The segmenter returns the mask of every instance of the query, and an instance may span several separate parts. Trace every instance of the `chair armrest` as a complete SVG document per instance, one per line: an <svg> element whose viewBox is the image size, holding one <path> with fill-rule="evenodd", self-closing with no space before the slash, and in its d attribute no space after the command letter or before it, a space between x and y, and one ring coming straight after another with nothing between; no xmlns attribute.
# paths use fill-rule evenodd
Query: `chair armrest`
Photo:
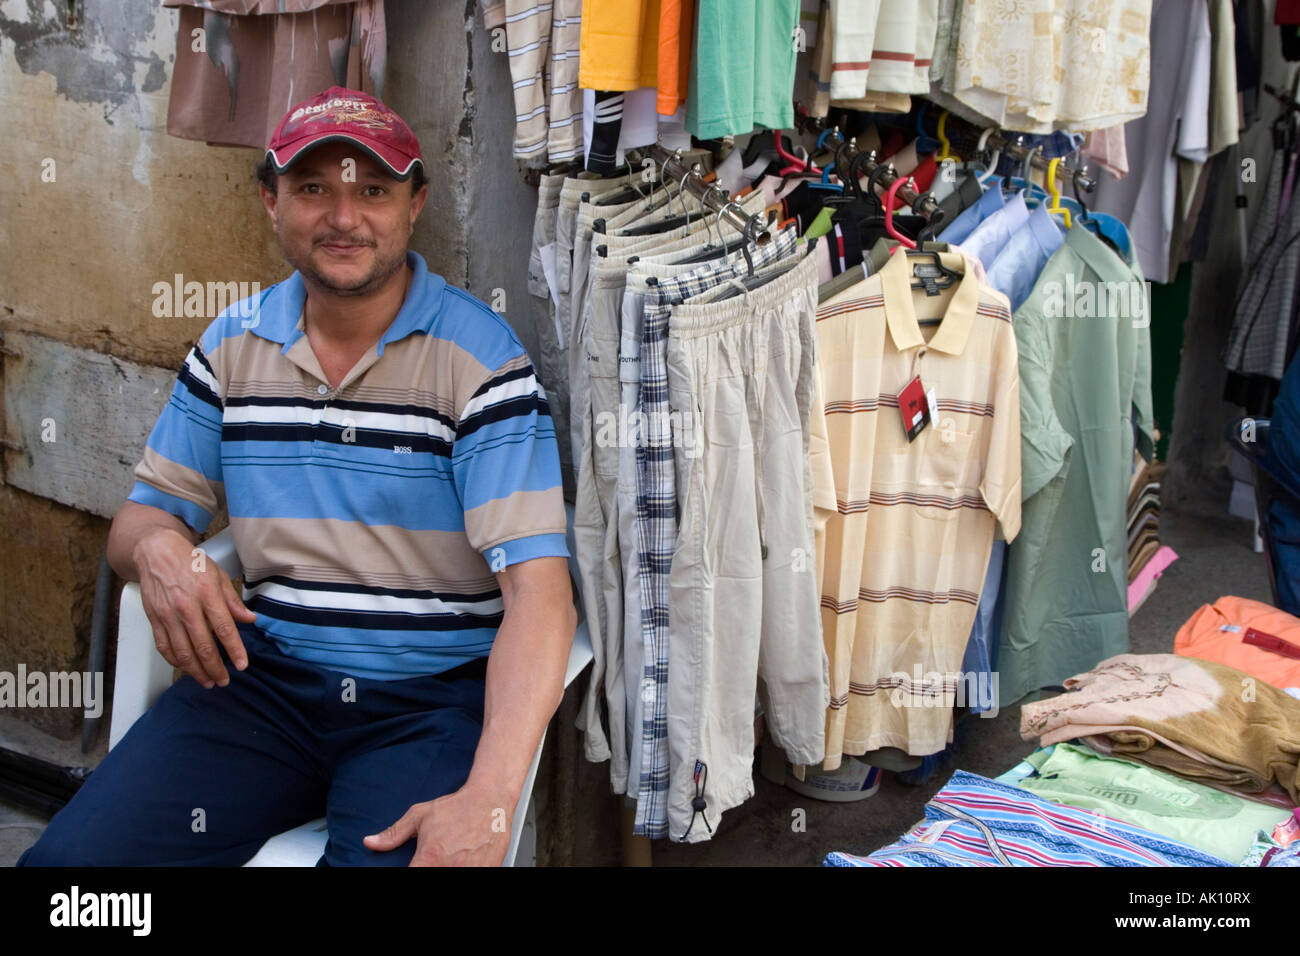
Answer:
<svg viewBox="0 0 1300 956"><path fill-rule="evenodd" d="M588 626L585 620L580 617L571 648L566 669L564 682L566 689L582 671L593 660L593 654Z"/></svg>
<svg viewBox="0 0 1300 956"><path fill-rule="evenodd" d="M142 715L172 682L173 668L157 651L151 626L144 611L138 583L128 583L123 589L120 600L117 653L110 728L109 749L113 748L137 719Z"/></svg>
<svg viewBox="0 0 1300 956"><path fill-rule="evenodd" d="M578 621L565 675L565 687L567 688L577 676L593 658L593 654L589 632L585 619L583 601L575 601ZM576 554L574 534L575 510L573 505L566 503L566 541L569 553L568 562L572 579L575 585L581 580Z"/></svg>

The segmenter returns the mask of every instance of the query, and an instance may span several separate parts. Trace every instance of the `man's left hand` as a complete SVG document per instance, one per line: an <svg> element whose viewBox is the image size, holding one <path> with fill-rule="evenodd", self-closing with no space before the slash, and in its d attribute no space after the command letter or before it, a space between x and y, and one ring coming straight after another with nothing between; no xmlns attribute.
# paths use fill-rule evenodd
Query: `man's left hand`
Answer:
<svg viewBox="0 0 1300 956"><path fill-rule="evenodd" d="M515 806L465 787L451 794L429 801L415 804L393 824L380 833L364 837L364 846L376 852L392 851L416 836L417 848L409 866L500 866L508 850Z"/></svg>

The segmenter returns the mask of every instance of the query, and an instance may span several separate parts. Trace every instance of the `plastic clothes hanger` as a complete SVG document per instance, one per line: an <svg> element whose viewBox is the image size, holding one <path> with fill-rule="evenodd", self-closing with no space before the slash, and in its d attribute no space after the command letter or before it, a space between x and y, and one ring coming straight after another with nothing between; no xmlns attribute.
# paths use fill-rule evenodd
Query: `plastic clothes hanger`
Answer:
<svg viewBox="0 0 1300 956"><path fill-rule="evenodd" d="M950 142L946 135L946 122L950 114L949 110L944 110L941 114L938 121L937 132L940 148L935 158L938 163L950 159L960 162L960 158L951 152Z"/></svg>
<svg viewBox="0 0 1300 956"><path fill-rule="evenodd" d="M995 175L997 166L1001 157L1001 148L996 149L988 159L984 160L987 141L996 128L987 126L981 133L977 146L977 154L985 164L986 168L984 172L977 175L977 180L983 189Z"/></svg>
<svg viewBox="0 0 1300 956"><path fill-rule="evenodd" d="M1032 180L1034 167L1033 162L1034 156L1042 153L1042 147L1039 145L1034 147L1026 153L1022 164L1021 175L1022 187L1020 191L1027 205L1032 208L1048 195Z"/></svg>
<svg viewBox="0 0 1300 956"><path fill-rule="evenodd" d="M714 227L703 213L701 215L706 225L708 242L704 248L697 253L685 258L673 260L673 265L682 265L702 263L718 259L729 254L729 250L721 224L721 211L716 226L716 240L715 244ZM716 183L710 183L708 189L705 194L705 198L716 190L725 201L723 209L728 205L736 205Z"/></svg>
<svg viewBox="0 0 1300 956"><path fill-rule="evenodd" d="M834 159L831 165L840 181L840 187L839 194L827 196L823 204L836 207L843 206L850 206L861 200L862 196L860 186L855 186L852 178L853 164L857 157L845 160L845 150L856 146L856 139L845 142L841 141L835 150ZM847 169L847 173L839 172Z"/></svg>
<svg viewBox="0 0 1300 956"><path fill-rule="evenodd" d="M964 273L947 267L936 250L906 249L905 254L909 261L919 260L929 258L937 272L938 276L927 276L923 278L912 278L911 289L924 289L928 292L930 288L946 289L963 279ZM940 320L926 320L921 323L926 324L932 321L937 324Z"/></svg>
<svg viewBox="0 0 1300 956"><path fill-rule="evenodd" d="M593 203L598 207L630 202L636 199L646 199L648 195L635 185L637 171L632 168L631 160L625 155L624 164L616 168L610 178L626 177L627 181L618 188L594 198ZM652 195L654 190L653 183L650 190ZM626 166L626 173L622 170ZM656 173L660 172L656 166Z"/></svg>
<svg viewBox="0 0 1300 956"><path fill-rule="evenodd" d="M810 187L843 194L843 184L830 181L830 174L836 169L836 165L834 161L823 168L820 181L809 181Z"/></svg>
<svg viewBox="0 0 1300 956"><path fill-rule="evenodd" d="M796 144L794 148L803 151L804 155L802 158L785 150L782 141L782 134L778 132L774 144L777 154L789 164L780 171L780 175L784 177L793 172L820 174L821 170L811 163L806 150L800 145Z"/></svg>
<svg viewBox="0 0 1300 956"><path fill-rule="evenodd" d="M836 126L822 131L819 135L816 141L815 150L819 152L825 148L826 141L833 136L839 139L842 147L844 138L840 132L839 127Z"/></svg>
<svg viewBox="0 0 1300 956"><path fill-rule="evenodd" d="M911 184L908 188L916 188L911 176L896 178L886 191L885 216L885 228L888 235L898 241L906 249L916 249L916 242L898 232L894 225L893 214L893 207L896 200L896 194L904 184Z"/></svg>
<svg viewBox="0 0 1300 956"><path fill-rule="evenodd" d="M1122 251L1110 237L1103 231L1099 222L1089 214L1087 207L1080 193L1080 179L1086 171L1086 165L1082 165L1073 171L1072 184L1075 200L1080 208L1079 223L1099 238L1123 261L1128 262Z"/></svg>
<svg viewBox="0 0 1300 956"><path fill-rule="evenodd" d="M871 248L879 238L893 238L885 216L887 201L883 201L877 193L878 182L884 175L895 175L895 182L900 182L908 177L899 177L892 163L877 166L867 178L866 194L875 205L876 213L865 216L859 220L859 234L864 249ZM920 229L924 227L926 220L919 218L913 223L908 228ZM897 222L893 221L892 227L895 234L899 231Z"/></svg>
<svg viewBox="0 0 1300 956"><path fill-rule="evenodd" d="M1051 198L1051 203L1046 207L1049 213L1062 216L1067 230L1072 226L1070 211L1060 205L1061 196L1056 180L1056 171L1062 160L1057 157L1050 160L1047 172L1047 183Z"/></svg>
<svg viewBox="0 0 1300 956"><path fill-rule="evenodd" d="M924 130L924 117L929 105L928 101L923 101L920 109L917 114L916 127L918 135L916 143L916 151L918 156L932 153L941 145L939 141L929 136Z"/></svg>
<svg viewBox="0 0 1300 956"><path fill-rule="evenodd" d="M878 198L874 192L874 188L870 188L870 178L868 189L864 190L861 183L862 175L862 168L869 163L875 163L877 158L875 149L864 153L857 154L850 162L847 180L857 199L869 207L878 205Z"/></svg>
<svg viewBox="0 0 1300 956"><path fill-rule="evenodd" d="M887 209L881 194L877 192L880 179L894 171L892 164L879 165L867 178L868 180L865 192L869 202L873 203L879 209L879 213L882 217Z"/></svg>

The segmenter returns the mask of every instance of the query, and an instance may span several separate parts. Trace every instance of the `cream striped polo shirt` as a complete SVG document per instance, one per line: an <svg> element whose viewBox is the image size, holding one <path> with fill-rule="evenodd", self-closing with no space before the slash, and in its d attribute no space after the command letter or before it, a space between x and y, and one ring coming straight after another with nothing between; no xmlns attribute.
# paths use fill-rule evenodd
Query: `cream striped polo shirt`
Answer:
<svg viewBox="0 0 1300 956"><path fill-rule="evenodd" d="M1020 417L1017 349L1007 298L970 275L934 297L910 288L913 263L899 250L878 273L821 303L817 315L819 399L814 402L812 447L822 630L831 670L831 702L827 717L827 770L839 765L841 753L859 754L889 745L920 756L940 751L950 738L953 700L998 520L1009 541L1020 525ZM936 400L931 423L909 444L897 396L916 374ZM942 253L944 265L962 271L960 254ZM943 316L940 325L920 325L917 312L924 318Z"/></svg>

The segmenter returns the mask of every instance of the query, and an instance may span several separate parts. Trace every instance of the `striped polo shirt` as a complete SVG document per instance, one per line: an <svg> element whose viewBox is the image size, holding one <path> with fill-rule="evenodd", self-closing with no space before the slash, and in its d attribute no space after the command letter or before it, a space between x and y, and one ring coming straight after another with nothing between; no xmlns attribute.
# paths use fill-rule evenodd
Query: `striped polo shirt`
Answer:
<svg viewBox="0 0 1300 956"><path fill-rule="evenodd" d="M149 437L129 500L167 510L201 533L224 505L244 572L244 601L257 615L256 625L288 655L355 676L385 680L435 674L488 654L504 611L495 571L532 558L567 555L557 447L545 393L518 338L498 314L429 270L420 255L407 251L413 275L404 303L388 329L335 389L328 384L303 329L305 287L299 272L221 314L186 357L168 403Z"/></svg>
<svg viewBox="0 0 1300 956"><path fill-rule="evenodd" d="M913 261L900 250L874 275L819 304L816 323L819 396L812 414L812 455L822 630L830 666L831 698L826 731L828 769L837 767L841 753L860 754L889 745L919 756L939 752L949 740L954 696L998 521L1008 541L1019 532L1021 498L1019 373L1016 341L1006 297L969 274L935 298L910 288ZM899 393L917 374L936 404L931 423L909 443L899 407ZM943 264L958 271L965 268L961 254L944 251ZM943 318L938 326L922 325L916 313Z"/></svg>

